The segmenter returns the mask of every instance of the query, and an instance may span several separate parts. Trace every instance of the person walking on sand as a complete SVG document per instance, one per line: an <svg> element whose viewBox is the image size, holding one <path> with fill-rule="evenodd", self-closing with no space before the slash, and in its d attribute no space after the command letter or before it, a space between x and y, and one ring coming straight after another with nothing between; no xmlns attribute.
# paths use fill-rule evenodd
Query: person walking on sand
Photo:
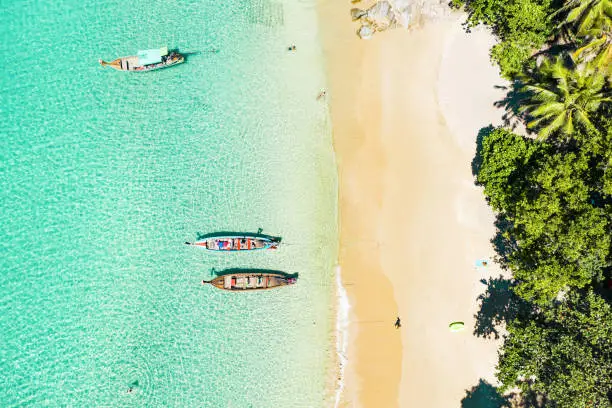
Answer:
<svg viewBox="0 0 612 408"><path fill-rule="evenodd" d="M394 325L396 329L399 329L401 327L401 323L399 315L396 320Z"/></svg>

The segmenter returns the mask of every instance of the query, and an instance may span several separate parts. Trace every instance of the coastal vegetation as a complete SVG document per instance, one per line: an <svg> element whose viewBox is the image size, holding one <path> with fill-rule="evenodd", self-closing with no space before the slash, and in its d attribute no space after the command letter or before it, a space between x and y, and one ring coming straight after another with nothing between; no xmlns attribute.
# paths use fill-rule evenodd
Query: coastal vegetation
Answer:
<svg viewBox="0 0 612 408"><path fill-rule="evenodd" d="M546 138L558 131L565 136L571 136L575 130L576 123L586 130L592 130L594 126L591 120L591 115L596 112L601 104L610 100L605 91L606 85L605 77L598 70L587 67L578 70L570 61L565 61L561 56L554 59L546 59L535 69L531 69L522 79L524 86L522 90L527 92L519 112L526 113L530 119L527 125L530 129L537 129L540 138Z"/></svg>
<svg viewBox="0 0 612 408"><path fill-rule="evenodd" d="M566 407L608 407L612 402L612 96L612 0L453 0L452 6L464 8L468 15L466 28L486 23L500 40L491 50L491 59L499 66L502 76L513 81L512 89L503 105L528 127L529 135L521 136L504 127L483 129L473 165L477 184L483 186L486 199L497 214L497 235L493 240L500 265L512 273L507 287L520 302L514 302L515 309L504 318L507 331L499 355L497 374L502 392L519 389L524 399L534 397L537 406Z"/></svg>
<svg viewBox="0 0 612 408"><path fill-rule="evenodd" d="M536 61L534 54L552 55L562 52L568 52L579 61L588 61L598 68L610 75L611 71L609 62L612 57L612 0L568 0L563 3L559 0L452 0L451 5L456 8L464 8L468 15L465 25L469 28L481 24L489 25L500 42L491 49L491 59L499 65L502 76L508 79L514 79L522 74L526 65L534 66Z"/></svg>

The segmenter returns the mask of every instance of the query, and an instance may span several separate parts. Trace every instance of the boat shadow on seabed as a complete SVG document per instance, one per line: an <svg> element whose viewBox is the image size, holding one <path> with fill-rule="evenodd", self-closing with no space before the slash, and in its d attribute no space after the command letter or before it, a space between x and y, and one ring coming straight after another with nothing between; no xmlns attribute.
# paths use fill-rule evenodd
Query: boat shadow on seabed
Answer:
<svg viewBox="0 0 612 408"><path fill-rule="evenodd" d="M194 51L188 52L184 52L181 54L185 57L186 61L191 57L196 56L207 54L217 54L221 51L220 50L216 48L209 48L209 49Z"/></svg>
<svg viewBox="0 0 612 408"><path fill-rule="evenodd" d="M275 236L261 233L261 228L257 233L249 232L223 231L219 231L211 233L205 233L205 234L198 232L196 234L197 241L198 241L210 238L233 237L247 237L262 238L281 243L282 237Z"/></svg>

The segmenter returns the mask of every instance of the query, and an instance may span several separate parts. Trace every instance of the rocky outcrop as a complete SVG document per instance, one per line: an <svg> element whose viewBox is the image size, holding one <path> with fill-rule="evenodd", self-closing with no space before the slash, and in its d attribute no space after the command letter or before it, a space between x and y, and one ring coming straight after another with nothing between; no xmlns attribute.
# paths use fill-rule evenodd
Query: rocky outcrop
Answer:
<svg viewBox="0 0 612 408"><path fill-rule="evenodd" d="M394 28L400 25L407 29L410 18L408 10L401 10L397 8L388 0L383 0L374 4L373 6L366 10L355 8L351 9L351 14L353 21L358 21L362 24L358 31L359 38L366 39L371 38L374 33L378 31L384 31L390 28Z"/></svg>
<svg viewBox="0 0 612 408"><path fill-rule="evenodd" d="M447 4L448 0L379 0L367 9L354 8L350 10L353 21L358 21L361 25L357 32L358 36L363 39L370 39L375 33L398 27L407 29L416 25L423 19L436 19L442 16L448 16L450 12Z"/></svg>

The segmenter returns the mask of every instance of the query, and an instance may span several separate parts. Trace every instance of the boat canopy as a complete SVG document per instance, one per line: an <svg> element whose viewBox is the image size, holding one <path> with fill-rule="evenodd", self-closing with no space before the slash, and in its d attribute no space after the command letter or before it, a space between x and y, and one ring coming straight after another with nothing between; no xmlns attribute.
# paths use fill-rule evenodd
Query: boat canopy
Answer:
<svg viewBox="0 0 612 408"><path fill-rule="evenodd" d="M168 47L163 47L158 49L142 50L138 51L137 55L139 63L142 66L154 64L162 62L162 57L168 54Z"/></svg>

